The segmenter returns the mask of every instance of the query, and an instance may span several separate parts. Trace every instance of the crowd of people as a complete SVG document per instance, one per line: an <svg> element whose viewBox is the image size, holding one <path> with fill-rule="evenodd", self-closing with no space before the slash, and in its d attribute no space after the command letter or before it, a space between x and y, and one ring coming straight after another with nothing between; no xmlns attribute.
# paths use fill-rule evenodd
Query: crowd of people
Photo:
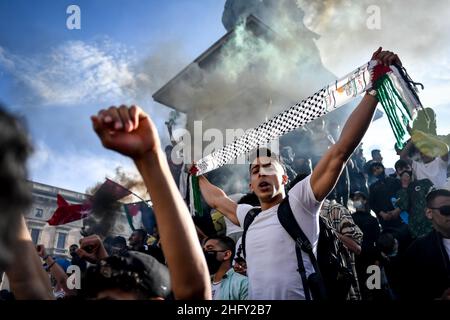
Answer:
<svg viewBox="0 0 450 320"><path fill-rule="evenodd" d="M447 184L449 147L435 133L422 129L410 128L411 139L403 149L397 149L398 160L390 171L384 165L380 150L372 150L372 158L368 162L363 156L361 141L372 120L378 101L374 90L364 96L341 130L337 123L320 120L313 125L290 133L281 140L280 156L265 148L256 150L251 154L248 169L250 191L228 196L224 191L210 182L207 176L198 177L202 198L214 213L224 217L226 228L207 232L194 222L178 187L182 170L171 165L171 146L162 151L157 130L149 116L140 108L123 106L100 110L92 119L93 128L104 146L133 160L150 194L157 223L157 230L150 241L148 231L141 229L135 230L129 238L89 236L70 246L71 262L48 255L45 247L32 242L23 215L31 203L31 194L27 187L26 160L31 151L25 131L14 117L0 109L0 174L2 185L0 196L0 272L4 271L0 300L25 299L104 299L267 300L373 300L378 301L412 299L429 300L450 298L450 192ZM377 50L372 57L386 65L402 63L393 52ZM81 272L81 280L71 276L68 266L76 266Z"/></svg>

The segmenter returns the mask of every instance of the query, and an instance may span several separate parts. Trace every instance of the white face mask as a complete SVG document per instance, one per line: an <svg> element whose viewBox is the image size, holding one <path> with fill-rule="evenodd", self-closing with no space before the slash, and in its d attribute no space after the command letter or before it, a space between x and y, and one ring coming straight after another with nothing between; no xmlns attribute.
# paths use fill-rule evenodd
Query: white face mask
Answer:
<svg viewBox="0 0 450 320"><path fill-rule="evenodd" d="M358 201L354 201L353 204L354 208L357 210L361 210L365 209L365 204L360 200L356 200Z"/></svg>

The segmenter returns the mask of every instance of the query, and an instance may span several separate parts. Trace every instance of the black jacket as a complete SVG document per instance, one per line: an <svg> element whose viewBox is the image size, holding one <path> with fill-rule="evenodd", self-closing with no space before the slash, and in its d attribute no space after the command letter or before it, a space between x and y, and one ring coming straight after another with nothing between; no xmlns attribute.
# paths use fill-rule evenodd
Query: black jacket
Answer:
<svg viewBox="0 0 450 320"><path fill-rule="evenodd" d="M442 237L437 231L433 231L424 236L416 239L406 251L401 259L401 266L402 272L400 272L402 277L401 282L401 298L419 300L433 300L441 297L445 290L450 288L450 265L448 256L443 243Z"/></svg>
<svg viewBox="0 0 450 320"><path fill-rule="evenodd" d="M386 178L377 181L370 186L369 197L369 203L371 208L378 216L381 210L382 211L386 212L394 210L394 207L392 198L397 198L397 191L401 189L401 184L399 179L389 178L391 177L384 177ZM387 229L391 227L395 228L401 226L402 223L400 218L393 220L386 221L379 217L379 220L382 226Z"/></svg>

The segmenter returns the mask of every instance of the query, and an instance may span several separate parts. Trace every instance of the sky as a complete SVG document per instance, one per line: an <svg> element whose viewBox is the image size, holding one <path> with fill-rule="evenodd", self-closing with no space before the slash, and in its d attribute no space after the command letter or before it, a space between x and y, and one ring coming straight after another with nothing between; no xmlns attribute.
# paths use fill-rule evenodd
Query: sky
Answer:
<svg viewBox="0 0 450 320"><path fill-rule="evenodd" d="M116 167L120 166L127 170L134 171L132 162L117 154L104 149L91 128L90 116L102 108L119 103L138 103L154 118L164 144L169 140L164 125L171 110L153 101L151 95L212 44L226 33L221 21L225 0L86 0L82 1L48 0L33 1L19 0L1 0L0 6L0 101L26 122L34 147L34 153L29 162L30 180L81 192L103 180L105 176L113 177ZM321 36L316 42L325 66L337 76L342 76L368 60L372 52L379 43L390 49L396 47L413 79L423 82L426 88L421 97L426 106L433 106L438 116L438 132L450 134L450 59L449 12L445 1L417 1L407 14L399 4L408 5L409 1L357 1L312 1L301 0L300 3L305 12L305 25ZM363 142L366 155L374 148L382 149L386 165L392 167L395 160L393 136L387 133L388 124L385 118L372 124ZM381 30L369 34L365 25L367 6L378 2L382 10ZM78 5L81 10L81 30L69 30L66 25L67 9L70 4Z"/></svg>

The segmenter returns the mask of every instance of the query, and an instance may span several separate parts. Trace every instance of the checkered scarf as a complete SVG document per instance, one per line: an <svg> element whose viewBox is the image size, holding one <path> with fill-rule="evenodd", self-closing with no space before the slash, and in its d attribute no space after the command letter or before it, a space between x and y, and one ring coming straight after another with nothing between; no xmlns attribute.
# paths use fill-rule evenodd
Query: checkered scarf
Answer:
<svg viewBox="0 0 450 320"><path fill-rule="evenodd" d="M218 168L231 161L239 156L266 144L273 140L314 120L338 108L351 101L369 89L376 88L379 92L379 98L388 117L399 147L403 146L406 141L407 126L413 119L416 110L421 104L416 93L416 84L408 76L405 69L396 66L386 67L381 66L375 61L370 61L346 76L323 88L311 96L298 103L255 128L250 130L230 144L199 160L192 171L193 174L199 176Z"/></svg>

